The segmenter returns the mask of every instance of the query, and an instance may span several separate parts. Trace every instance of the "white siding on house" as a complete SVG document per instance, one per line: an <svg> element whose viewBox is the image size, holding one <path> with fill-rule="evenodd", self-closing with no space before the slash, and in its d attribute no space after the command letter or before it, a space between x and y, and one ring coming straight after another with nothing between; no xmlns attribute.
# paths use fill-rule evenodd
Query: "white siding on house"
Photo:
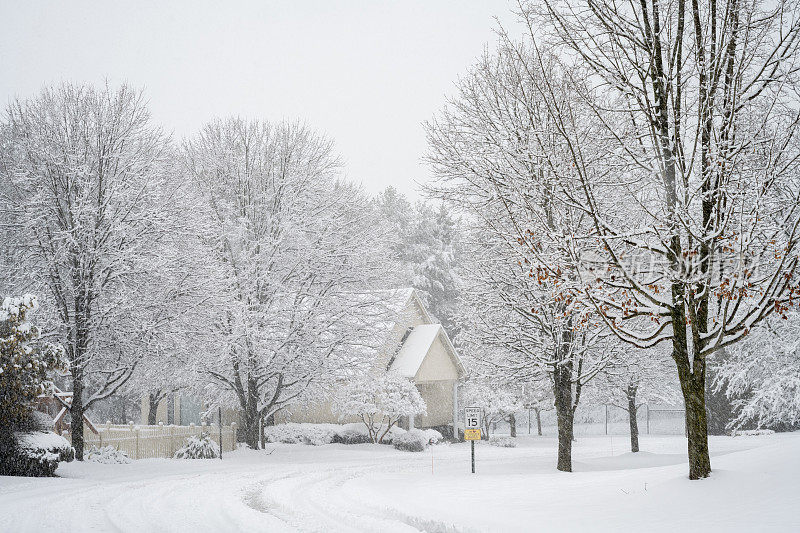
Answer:
<svg viewBox="0 0 800 533"><path fill-rule="evenodd" d="M414 377L415 382L442 381L446 380L450 381L457 380L459 376L458 368L447 350L440 334L436 338L430 347Z"/></svg>
<svg viewBox="0 0 800 533"><path fill-rule="evenodd" d="M453 424L453 385L456 380L441 380L417 383L416 385L426 403L427 409L426 415L415 417L414 422L415 427L422 428L438 426L445 426Z"/></svg>

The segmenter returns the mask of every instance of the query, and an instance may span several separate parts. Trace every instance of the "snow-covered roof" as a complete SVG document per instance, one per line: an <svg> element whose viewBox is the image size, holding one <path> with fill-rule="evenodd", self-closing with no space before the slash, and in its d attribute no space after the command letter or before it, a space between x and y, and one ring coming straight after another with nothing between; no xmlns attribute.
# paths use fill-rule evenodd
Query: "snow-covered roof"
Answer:
<svg viewBox="0 0 800 533"><path fill-rule="evenodd" d="M428 354L433 344L440 335L460 375L465 373L463 365L441 324L425 324L415 326L408 334L399 350L393 359L389 370L407 378L415 378L425 358Z"/></svg>

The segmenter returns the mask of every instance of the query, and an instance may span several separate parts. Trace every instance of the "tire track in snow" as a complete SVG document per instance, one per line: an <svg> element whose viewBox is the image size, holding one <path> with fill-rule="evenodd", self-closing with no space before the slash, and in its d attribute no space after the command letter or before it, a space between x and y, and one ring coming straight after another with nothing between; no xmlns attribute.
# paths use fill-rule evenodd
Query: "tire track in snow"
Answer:
<svg viewBox="0 0 800 533"><path fill-rule="evenodd" d="M455 525L408 515L394 509L380 508L349 496L341 489L349 481L377 471L390 472L398 468L388 468L376 464L357 467L309 471L296 471L276 480L258 483L250 488L244 502L256 510L273 515L291 527L306 532L363 532L367 531L384 532L394 532L425 531L431 533L462 533Z"/></svg>

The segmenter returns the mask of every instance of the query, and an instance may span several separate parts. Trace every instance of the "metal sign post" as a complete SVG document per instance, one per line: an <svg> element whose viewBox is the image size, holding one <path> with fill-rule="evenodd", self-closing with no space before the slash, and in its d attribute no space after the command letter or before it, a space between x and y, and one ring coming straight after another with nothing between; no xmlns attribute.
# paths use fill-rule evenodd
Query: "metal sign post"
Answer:
<svg viewBox="0 0 800 533"><path fill-rule="evenodd" d="M471 441L471 469L472 473L475 473L475 441L481 439L482 407L471 406L473 407L465 407L465 426L464 439Z"/></svg>
<svg viewBox="0 0 800 533"><path fill-rule="evenodd" d="M474 475L475 471L475 441L471 440L471 471Z"/></svg>

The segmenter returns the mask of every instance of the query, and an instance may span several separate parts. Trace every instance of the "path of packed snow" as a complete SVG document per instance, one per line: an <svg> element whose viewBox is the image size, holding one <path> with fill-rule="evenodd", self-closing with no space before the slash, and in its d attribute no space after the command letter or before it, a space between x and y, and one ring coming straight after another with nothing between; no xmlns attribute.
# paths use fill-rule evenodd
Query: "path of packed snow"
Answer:
<svg viewBox="0 0 800 533"><path fill-rule="evenodd" d="M686 479L685 440L679 437L643 437L641 454L626 453L627 437L584 437L575 444L575 473L567 474L554 471L555 442L552 438L522 437L518 449L501 449L478 443L477 474L469 474L468 444L434 446L424 453L412 454L377 445L343 446L270 445L266 453L240 450L219 461L144 460L122 465L71 463L59 467L61 478L35 479L0 477L0 531L18 532L103 531L159 532L178 531L555 531L793 531L800 531L800 433L752 437L716 437L711 442L714 472L711 479L693 483Z"/></svg>

